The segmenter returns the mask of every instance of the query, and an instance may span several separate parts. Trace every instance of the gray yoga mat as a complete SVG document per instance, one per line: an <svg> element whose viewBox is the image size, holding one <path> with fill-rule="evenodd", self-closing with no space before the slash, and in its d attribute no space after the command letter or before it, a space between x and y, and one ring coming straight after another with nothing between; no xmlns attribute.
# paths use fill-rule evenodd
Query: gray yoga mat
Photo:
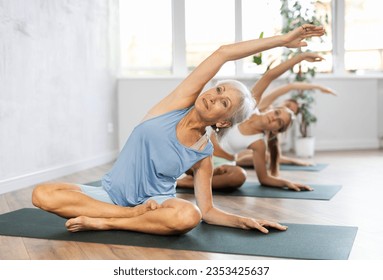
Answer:
<svg viewBox="0 0 383 280"><path fill-rule="evenodd" d="M213 194L218 195L241 196L255 197L278 198L296 199L319 200L329 200L341 189L341 185L331 185L309 184L314 190L312 191L299 191L299 192L282 188L271 187L267 187L263 186L256 182L245 182L240 188L232 191L218 190L213 190ZM177 188L177 193L194 193L194 189L181 188Z"/></svg>
<svg viewBox="0 0 383 280"><path fill-rule="evenodd" d="M60 240L98 243L160 248L234 254L300 259L345 260L349 257L357 231L357 227L298 224L284 224L289 226L287 231L270 230L269 234L265 235L255 230L251 231L210 225L202 223L194 229L186 234L178 236L160 236L127 231L91 231L72 233L68 232L64 225L66 220L55 215L36 208L25 208L0 215L0 235L36 238L52 240Z"/></svg>
<svg viewBox="0 0 383 280"><path fill-rule="evenodd" d="M318 163L317 164L310 166L302 166L287 164L280 164L279 168L283 171L305 171L318 172L322 170L328 166L328 164Z"/></svg>
<svg viewBox="0 0 383 280"><path fill-rule="evenodd" d="M295 199L318 200L329 200L341 189L342 185L330 185L312 184L308 184L315 190L311 191L302 191L298 192L296 191L279 188L271 187L267 187L263 186L256 182L245 182L239 189L233 190L213 190L213 194L218 195L236 196L259 197L272 198ZM193 194L195 189L183 188L178 188L176 189L177 193L186 193ZM101 186L101 181L96 181L85 184L87 185L96 186Z"/></svg>

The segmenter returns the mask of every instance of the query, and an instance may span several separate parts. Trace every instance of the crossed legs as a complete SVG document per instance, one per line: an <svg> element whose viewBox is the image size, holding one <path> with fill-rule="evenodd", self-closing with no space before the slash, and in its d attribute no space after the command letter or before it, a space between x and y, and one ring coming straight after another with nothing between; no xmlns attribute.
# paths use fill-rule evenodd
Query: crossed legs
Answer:
<svg viewBox="0 0 383 280"><path fill-rule="evenodd" d="M82 193L80 187L74 184L58 183L40 184L33 190L32 197L32 201L35 206L44 210L69 219L66 223L67 229L73 232L87 230L129 230L162 235L185 233L195 227L201 221L201 214L198 208L193 204L185 200L175 198L166 200L159 206L155 201L150 200L144 204L133 207L124 207L96 200Z"/></svg>
<svg viewBox="0 0 383 280"><path fill-rule="evenodd" d="M129 218L94 218L82 216L70 219L66 223L67 230L74 232L88 230L127 230L162 235L183 234L197 226L200 222L202 216L198 208L193 204L185 200L175 198L167 200L161 204L161 207L138 216Z"/></svg>

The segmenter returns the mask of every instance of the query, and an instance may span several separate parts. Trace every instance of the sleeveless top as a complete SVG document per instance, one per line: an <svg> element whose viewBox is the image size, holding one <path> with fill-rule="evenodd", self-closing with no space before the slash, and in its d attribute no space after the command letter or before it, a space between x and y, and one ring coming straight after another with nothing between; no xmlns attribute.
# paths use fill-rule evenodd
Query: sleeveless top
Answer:
<svg viewBox="0 0 383 280"><path fill-rule="evenodd" d="M220 139L219 144L223 150L230 154L234 155L240 152L241 151L248 149L248 146L252 143L259 140L264 140L264 136L265 137L264 133L260 133L251 135L243 135L239 130L238 125L240 124L236 124L228 129L228 130L222 138Z"/></svg>
<svg viewBox="0 0 383 280"><path fill-rule="evenodd" d="M202 151L181 145L176 136L176 127L180 120L189 112L191 108L185 109L172 111L145 121L136 126L127 141L118 158L111 169L102 179L102 185L109 195L114 203L123 206L132 206L140 204L152 196L165 195L175 196L176 180L179 176L191 168L194 164L213 153L213 146L210 139Z"/></svg>

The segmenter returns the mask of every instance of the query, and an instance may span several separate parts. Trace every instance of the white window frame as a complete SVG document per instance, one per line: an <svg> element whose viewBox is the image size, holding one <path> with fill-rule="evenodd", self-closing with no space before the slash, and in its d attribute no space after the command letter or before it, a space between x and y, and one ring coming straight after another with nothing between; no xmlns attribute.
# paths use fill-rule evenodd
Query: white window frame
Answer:
<svg viewBox="0 0 383 280"><path fill-rule="evenodd" d="M173 49L172 74L169 76L173 76L179 77L187 75L186 51L185 16L185 0L172 0L172 43ZM345 32L345 0L332 0L332 32L333 36L332 41L333 47L332 52L332 58L333 66L332 73L318 73L319 76L330 76L328 75L338 76L351 75L345 71L345 53L344 44L345 40L344 36ZM242 0L235 0L235 41L242 41ZM245 77L253 74L244 73L243 68L243 60L235 60L235 77ZM378 74L378 76L383 76L382 74Z"/></svg>

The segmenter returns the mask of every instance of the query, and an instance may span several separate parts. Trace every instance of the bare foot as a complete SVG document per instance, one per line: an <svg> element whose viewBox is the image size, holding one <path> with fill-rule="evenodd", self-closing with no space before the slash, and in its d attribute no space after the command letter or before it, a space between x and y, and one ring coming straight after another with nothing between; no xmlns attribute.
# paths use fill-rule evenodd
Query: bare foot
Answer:
<svg viewBox="0 0 383 280"><path fill-rule="evenodd" d="M106 230L108 229L105 223L102 222L106 219L104 218L92 218L84 216L80 216L78 217L69 219L65 224L66 227L68 231L73 232L85 231L92 230Z"/></svg>

